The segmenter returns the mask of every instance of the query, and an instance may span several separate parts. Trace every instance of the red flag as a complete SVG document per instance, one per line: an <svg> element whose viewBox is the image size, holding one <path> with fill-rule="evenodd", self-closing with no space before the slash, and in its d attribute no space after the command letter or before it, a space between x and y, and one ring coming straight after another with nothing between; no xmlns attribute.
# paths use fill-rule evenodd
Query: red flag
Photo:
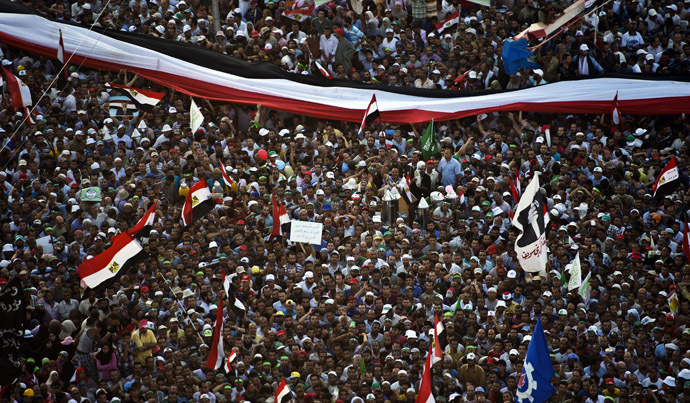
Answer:
<svg viewBox="0 0 690 403"><path fill-rule="evenodd" d="M422 379L419 387L419 391L416 399L416 403L434 403L435 399L432 392L431 375L431 361L433 354L430 348L427 355L423 371Z"/></svg>
<svg viewBox="0 0 690 403"><path fill-rule="evenodd" d="M512 196L515 203L518 203L520 198L519 192L518 191L512 179L512 178L509 177L509 183Z"/></svg>
<svg viewBox="0 0 690 403"><path fill-rule="evenodd" d="M612 117L612 121L614 125L620 125L621 121L622 121L622 117L618 103L617 96L618 96L618 92L616 92L616 94L613 100L611 111Z"/></svg>
<svg viewBox="0 0 690 403"><path fill-rule="evenodd" d="M686 259L690 260L690 237L688 234L688 223L684 221L683 226L683 255L684 253Z"/></svg>
<svg viewBox="0 0 690 403"><path fill-rule="evenodd" d="M220 164L220 170L224 181L226 186L231 187L233 182L231 178L228 175L225 167L223 163L221 161Z"/></svg>
<svg viewBox="0 0 690 403"><path fill-rule="evenodd" d="M273 213L273 227L271 233L271 237L282 236L282 224L289 222L289 217L283 204L277 201L275 194L272 195Z"/></svg>
<svg viewBox="0 0 690 403"><path fill-rule="evenodd" d="M24 107L30 107L32 104L32 99L30 90L28 86L12 73L3 67L3 71L4 71L10 96L12 100L12 106L15 110L20 111L24 110Z"/></svg>
<svg viewBox="0 0 690 403"><path fill-rule="evenodd" d="M223 320L223 298L219 298L218 307L213 333L212 343L208 359L206 363L206 368L217 370L224 364L224 352L222 336Z"/></svg>

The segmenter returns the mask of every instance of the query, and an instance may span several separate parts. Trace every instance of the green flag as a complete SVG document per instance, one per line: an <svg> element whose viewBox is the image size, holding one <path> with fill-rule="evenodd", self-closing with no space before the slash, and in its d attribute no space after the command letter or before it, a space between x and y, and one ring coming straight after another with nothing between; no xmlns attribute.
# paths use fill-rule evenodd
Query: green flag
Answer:
<svg viewBox="0 0 690 403"><path fill-rule="evenodd" d="M578 294L583 298L585 305L589 301L591 294L592 289L590 283L591 272L587 274L587 275L580 285L578 290Z"/></svg>
<svg viewBox="0 0 690 403"><path fill-rule="evenodd" d="M461 309L461 299L459 296L458 299L456 303L453 308L453 313L457 312L457 310Z"/></svg>
<svg viewBox="0 0 690 403"><path fill-rule="evenodd" d="M432 120L425 131L421 139L421 144L423 156L424 160L428 160L430 157L438 152L438 145L433 120Z"/></svg>
<svg viewBox="0 0 690 403"><path fill-rule="evenodd" d="M360 366L361 376L364 377L366 373L366 365L364 359L362 358L360 362Z"/></svg>

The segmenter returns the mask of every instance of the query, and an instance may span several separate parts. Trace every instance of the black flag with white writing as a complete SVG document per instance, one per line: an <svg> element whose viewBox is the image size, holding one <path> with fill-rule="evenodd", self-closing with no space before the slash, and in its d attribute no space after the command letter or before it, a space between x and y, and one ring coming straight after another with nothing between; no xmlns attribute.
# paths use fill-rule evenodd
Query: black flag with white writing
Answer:
<svg viewBox="0 0 690 403"><path fill-rule="evenodd" d="M23 333L23 324L25 316L25 304L22 284L17 276L12 279L0 289L0 385L7 385L13 383L21 373L21 365L19 357Z"/></svg>

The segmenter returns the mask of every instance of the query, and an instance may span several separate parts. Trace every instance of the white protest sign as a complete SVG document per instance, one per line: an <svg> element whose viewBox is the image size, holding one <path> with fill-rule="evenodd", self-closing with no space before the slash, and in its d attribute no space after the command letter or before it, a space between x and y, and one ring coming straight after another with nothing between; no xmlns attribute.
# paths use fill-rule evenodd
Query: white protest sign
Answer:
<svg viewBox="0 0 690 403"><path fill-rule="evenodd" d="M291 220L290 236L289 240L292 242L300 242L320 245L322 241L322 236L323 224L304 221Z"/></svg>

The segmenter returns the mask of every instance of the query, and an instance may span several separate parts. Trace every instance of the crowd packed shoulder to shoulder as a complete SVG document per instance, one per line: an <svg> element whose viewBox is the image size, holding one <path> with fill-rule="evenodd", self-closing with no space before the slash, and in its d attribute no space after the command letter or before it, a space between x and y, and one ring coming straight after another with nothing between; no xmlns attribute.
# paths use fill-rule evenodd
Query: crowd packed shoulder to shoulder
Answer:
<svg viewBox="0 0 690 403"><path fill-rule="evenodd" d="M4 66L25 81L38 101L31 125L21 113L6 108L6 91L0 113L0 219L2 243L0 286L18 276L24 288L27 307L21 376L0 401L53 402L272 402L278 385L285 379L299 402L414 402L437 316L445 324L444 359L433 366L432 388L438 402L514 402L533 328L541 318L555 373L553 401L586 402L686 401L690 395L690 267L684 254L683 238L690 202L687 175L690 125L684 116L624 116L620 126L612 125L608 116L495 113L434 124L440 151L425 158L421 144L422 126L378 123L359 134L359 125L297 116L257 106L207 102L203 105L204 123L194 134L189 127L190 98L126 74L73 68L68 83L62 88L49 87L56 69L52 61L0 44ZM518 232L509 219L516 204L509 182L523 188L539 174L550 216L547 270L542 274L527 273L520 267L514 248ZM100 293L81 289L77 268L84 260L108 249L114 236L129 230L156 200L158 204L151 232L139 238L146 259ZM273 237L273 195L293 220L323 223L322 244L290 243L286 236ZM167 93L154 111L122 116L107 81ZM214 210L185 228L180 223L183 202L190 186L204 180L214 197ZM223 344L226 357L237 354L230 371L206 369L219 300L223 299ZM665 197L653 198L655 180L673 156L679 165L680 186ZM579 252L582 276L590 275L591 296L587 299L568 287L571 263ZM53 8L82 15L87 3L56 3ZM516 18L528 18L536 3L509 6ZM634 19L641 3L624 3L617 12ZM230 281L230 297L246 308L241 311L224 296L223 270ZM96 188L100 201L88 201L84 190ZM418 60L425 64L437 56L433 47ZM226 187L220 168L222 163L233 184ZM142 2L119 5L141 10ZM419 9L407 4L414 19ZM275 13L278 4L264 5ZM668 65L678 56L671 50Z"/></svg>

